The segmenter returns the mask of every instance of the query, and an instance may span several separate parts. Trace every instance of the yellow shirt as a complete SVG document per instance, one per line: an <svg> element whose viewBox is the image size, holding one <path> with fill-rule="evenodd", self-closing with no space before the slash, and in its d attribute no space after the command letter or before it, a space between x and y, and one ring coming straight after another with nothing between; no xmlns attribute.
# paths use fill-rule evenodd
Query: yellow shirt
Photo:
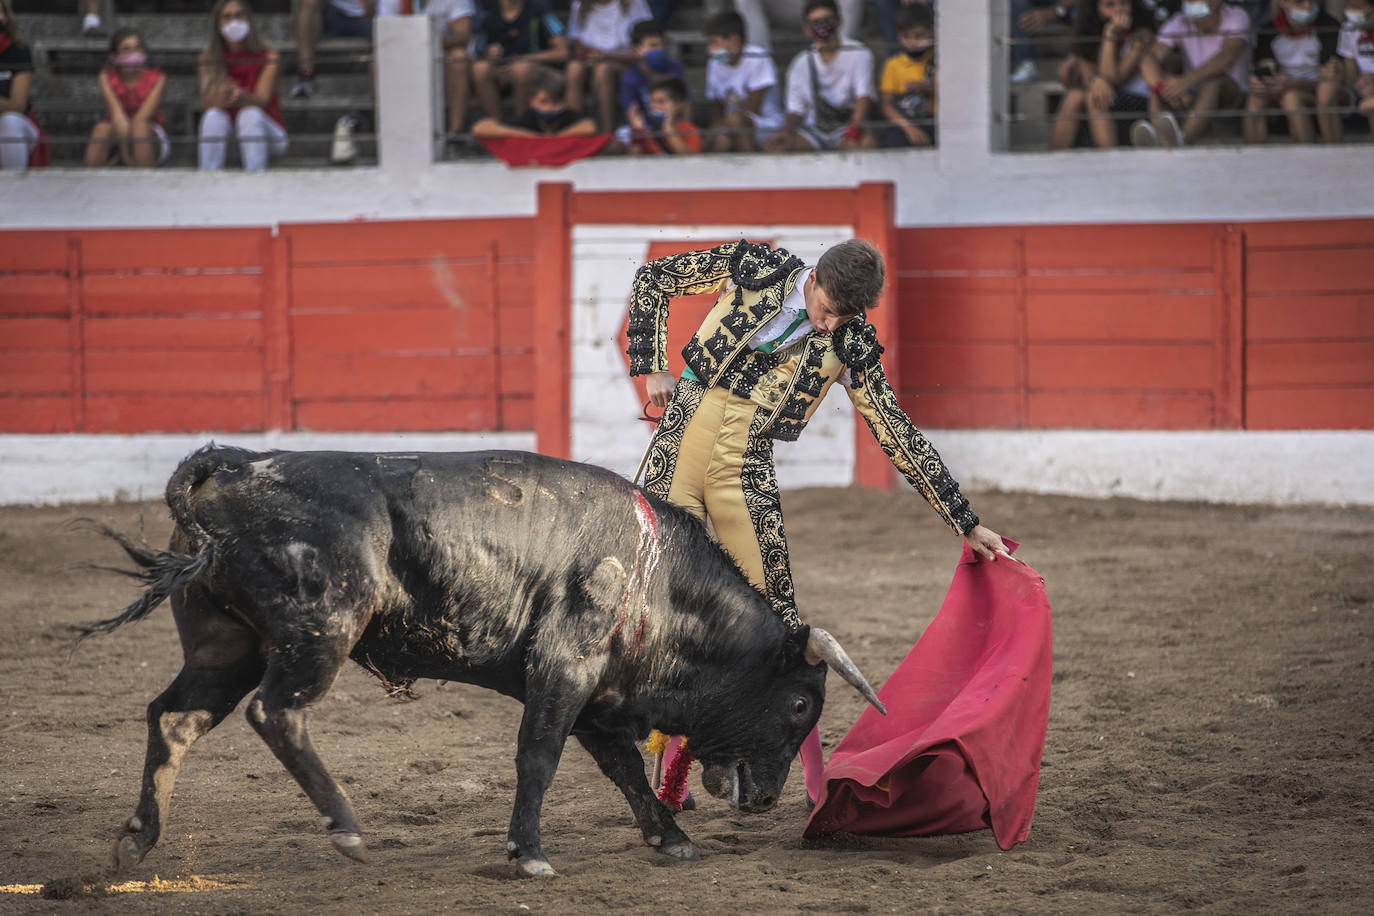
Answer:
<svg viewBox="0 0 1374 916"><path fill-rule="evenodd" d="M893 95L898 108L910 117L920 113L934 113L936 106L934 94L913 94L910 99L906 90L908 84L934 78L933 52L928 51L919 58L914 59L904 52L890 57L883 66L879 91Z"/></svg>

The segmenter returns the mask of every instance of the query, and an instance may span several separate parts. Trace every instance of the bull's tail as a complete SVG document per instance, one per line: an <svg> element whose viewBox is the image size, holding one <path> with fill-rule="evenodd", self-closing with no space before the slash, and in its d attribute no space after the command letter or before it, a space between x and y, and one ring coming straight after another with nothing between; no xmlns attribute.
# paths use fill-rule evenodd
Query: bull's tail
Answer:
<svg viewBox="0 0 1374 916"><path fill-rule="evenodd" d="M171 551L158 549L136 542L119 532L105 525L90 523L94 529L116 541L140 568L131 570L108 567L101 567L133 578L146 586L144 592L115 617L99 621L71 625L69 629L77 635L77 643L90 635L110 632L123 625L146 617L174 592L190 583L210 568L213 562L213 541L205 540L196 554L191 556Z"/></svg>
<svg viewBox="0 0 1374 916"><path fill-rule="evenodd" d="M111 569L146 584L144 592L118 615L110 619L70 626L77 635L77 643L95 633L108 633L123 625L146 617L171 595L211 569L214 563L216 548L215 540L196 519L190 507L190 496L193 490L219 469L264 457L261 453L234 448L217 447L212 443L195 452L180 464L168 482L165 497L173 519L195 550L194 555L158 549L136 542L105 525L90 523L96 530L116 541L139 568L134 570Z"/></svg>

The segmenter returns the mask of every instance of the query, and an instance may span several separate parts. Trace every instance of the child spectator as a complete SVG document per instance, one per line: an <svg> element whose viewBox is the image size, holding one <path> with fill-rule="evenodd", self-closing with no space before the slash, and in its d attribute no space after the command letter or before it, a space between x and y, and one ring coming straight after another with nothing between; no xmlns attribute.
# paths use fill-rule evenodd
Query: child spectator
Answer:
<svg viewBox="0 0 1374 916"><path fill-rule="evenodd" d="M776 70L771 56L761 46L745 43L745 23L738 13L726 10L712 16L705 25L709 58L706 73L706 95L711 104L711 127L714 133L708 147L714 152L754 152L784 121Z"/></svg>
<svg viewBox="0 0 1374 916"><path fill-rule="evenodd" d="M1074 8L1071 0L1011 0L1009 34L1013 42L1010 53L1011 71L1008 78L1011 83L1020 84L1034 81L1038 76L1039 44L1030 38L1056 23L1070 24Z"/></svg>
<svg viewBox="0 0 1374 916"><path fill-rule="evenodd" d="M34 67L31 50L22 40L10 0L0 0L0 170L22 170L32 165L46 165L46 147L42 141L42 134L31 114L31 93Z"/></svg>
<svg viewBox="0 0 1374 916"><path fill-rule="evenodd" d="M479 58L472 63L472 79L480 106L486 118L499 118L501 111L501 90L510 90L515 116L521 116L528 110L536 75L542 72L545 64L554 65L567 61L568 49L563 26L547 0L499 0L481 15L481 31L486 44Z"/></svg>
<svg viewBox="0 0 1374 916"><path fill-rule="evenodd" d="M270 157L284 155L288 142L276 86L279 66L278 54L260 36L253 24L248 6L243 0L218 0L210 14L211 33L205 49L199 57L200 102L203 110L199 131L199 167L203 170L218 170L224 168L230 134L236 135L243 166L247 172L266 169Z"/></svg>
<svg viewBox="0 0 1374 916"><path fill-rule="evenodd" d="M1263 143L1267 139L1269 123L1268 109L1281 107L1287 119L1290 136L1302 143L1315 143L1316 133L1310 111L1316 104L1322 69L1336 59L1340 22L1323 10L1317 0L1273 0L1271 21L1257 33L1254 72L1251 77L1242 135L1247 143Z"/></svg>
<svg viewBox="0 0 1374 916"><path fill-rule="evenodd" d="M1318 90L1318 106L1326 110L1353 105L1369 120L1370 130L1374 132L1374 0L1347 0L1344 15L1345 21L1339 33L1337 51L1337 65L1324 74ZM1340 112L1332 111L1319 116L1323 139L1329 142L1340 142L1344 130Z"/></svg>
<svg viewBox="0 0 1374 916"><path fill-rule="evenodd" d="M918 5L930 8L933 13L936 6L934 0L874 0L873 4L879 28L890 54L900 53L901 47L895 20L897 10L904 6Z"/></svg>
<svg viewBox="0 0 1374 916"><path fill-rule="evenodd" d="M897 145L908 144L915 147L933 146L935 130L933 120L936 108L935 37L933 12L928 6L901 6L895 13L895 25L902 50L885 61L880 81L881 110L894 126L898 139Z"/></svg>
<svg viewBox="0 0 1374 916"><path fill-rule="evenodd" d="M665 77L674 77L682 81L685 87L686 74L682 64L669 56L665 43L663 25L653 20L644 20L634 24L631 31L631 40L637 61L625 70L620 80L619 101L623 118L632 129L643 131L646 127L646 116L650 107L649 100L651 83Z"/></svg>
<svg viewBox="0 0 1374 916"><path fill-rule="evenodd" d="M1149 54L1142 59L1141 68L1151 91L1149 106L1152 120L1138 120L1132 127L1131 138L1134 145L1176 147L1197 141L1207 129L1214 112L1242 103L1249 84L1250 56L1250 20L1244 11L1217 0L1183 0L1181 12L1164 23ZM1181 50L1184 67L1182 75L1166 76L1162 67L1166 57L1175 49ZM1174 112L1188 112L1181 130Z"/></svg>
<svg viewBox="0 0 1374 916"><path fill-rule="evenodd" d="M632 130L629 152L633 154L693 154L702 152L699 131L692 122L688 90L684 79L670 76L657 79L650 85L648 114L646 128Z"/></svg>
<svg viewBox="0 0 1374 916"><path fill-rule="evenodd" d="M566 103L567 81L562 75L546 67L539 67L532 76L532 92L528 109L510 120L500 120L496 118L484 118L473 124L472 133L479 138L573 136L589 136L596 132L595 124L591 119L570 108Z"/></svg>
<svg viewBox="0 0 1374 916"><path fill-rule="evenodd" d="M127 166L150 167L164 162L170 154L170 143L164 126L161 105L166 83L165 75L160 70L146 66L146 46L136 30L125 28L116 31L110 40L110 64L100 71L97 82L108 113L92 130L85 157L87 167L100 167L119 162Z"/></svg>
<svg viewBox="0 0 1374 916"><path fill-rule="evenodd" d="M1074 145L1080 133L1081 113L1086 109L1091 116L1086 123L1095 146L1103 149L1115 147L1126 122L1110 118L1113 113L1143 114L1148 111L1150 90L1139 67L1154 42L1156 17L1142 0L1079 0L1073 27L1075 38L1072 54L1080 65L1071 71L1079 77L1078 82L1064 93L1051 133L1049 149L1064 149Z"/></svg>
<svg viewBox="0 0 1374 916"><path fill-rule="evenodd" d="M573 0L570 13L569 34L572 44L572 58L567 68L569 106L578 111L582 110L589 80L595 97L598 125L602 133L611 133L617 124L617 93L624 70L638 62L631 45L631 30L636 23L653 18L644 0Z"/></svg>
<svg viewBox="0 0 1374 916"><path fill-rule="evenodd" d="M802 26L813 41L812 47L799 53L789 65L786 80L787 113L783 126L764 144L767 151L807 151L819 149L873 148L876 142L864 126L872 95L873 53L861 43L840 37L841 22L836 0L806 0Z"/></svg>

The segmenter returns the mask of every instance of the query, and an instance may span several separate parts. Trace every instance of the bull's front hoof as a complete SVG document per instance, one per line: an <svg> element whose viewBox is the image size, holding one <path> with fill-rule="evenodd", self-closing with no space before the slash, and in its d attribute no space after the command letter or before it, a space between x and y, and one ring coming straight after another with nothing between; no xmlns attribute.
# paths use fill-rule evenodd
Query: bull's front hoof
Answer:
<svg viewBox="0 0 1374 916"><path fill-rule="evenodd" d="M330 841L338 852L351 859L363 863L368 862L366 847L360 834L349 832L330 833Z"/></svg>
<svg viewBox="0 0 1374 916"><path fill-rule="evenodd" d="M518 877L554 877L558 874L544 858L519 858L514 861L514 867Z"/></svg>
<svg viewBox="0 0 1374 916"><path fill-rule="evenodd" d="M690 841L683 841L676 843L659 846L657 850L661 853L683 861L699 861L699 855Z"/></svg>
<svg viewBox="0 0 1374 916"><path fill-rule="evenodd" d="M111 866L115 875L122 875L140 863L147 851L132 833L125 833L116 840L112 851Z"/></svg>

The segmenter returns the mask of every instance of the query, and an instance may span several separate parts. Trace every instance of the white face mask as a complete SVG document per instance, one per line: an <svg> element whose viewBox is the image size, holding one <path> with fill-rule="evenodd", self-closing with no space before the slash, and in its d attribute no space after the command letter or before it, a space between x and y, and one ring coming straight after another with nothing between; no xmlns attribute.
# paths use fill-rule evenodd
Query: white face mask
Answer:
<svg viewBox="0 0 1374 916"><path fill-rule="evenodd" d="M1182 4L1182 12L1185 17L1195 20L1205 18L1210 14L1211 10L1210 4L1205 0L1186 0Z"/></svg>
<svg viewBox="0 0 1374 916"><path fill-rule="evenodd" d="M1368 18L1367 13L1362 11L1346 10L1344 15L1349 24L1357 27L1366 25Z"/></svg>
<svg viewBox="0 0 1374 916"><path fill-rule="evenodd" d="M1300 9L1302 8L1294 8L1286 11L1286 16L1289 21L1296 25L1307 25L1314 21L1317 15L1317 10L1314 8Z"/></svg>
<svg viewBox="0 0 1374 916"><path fill-rule="evenodd" d="M250 30L250 25L246 20L238 19L234 19L224 24L220 27L220 31L225 40L232 43L237 43L246 38Z"/></svg>

